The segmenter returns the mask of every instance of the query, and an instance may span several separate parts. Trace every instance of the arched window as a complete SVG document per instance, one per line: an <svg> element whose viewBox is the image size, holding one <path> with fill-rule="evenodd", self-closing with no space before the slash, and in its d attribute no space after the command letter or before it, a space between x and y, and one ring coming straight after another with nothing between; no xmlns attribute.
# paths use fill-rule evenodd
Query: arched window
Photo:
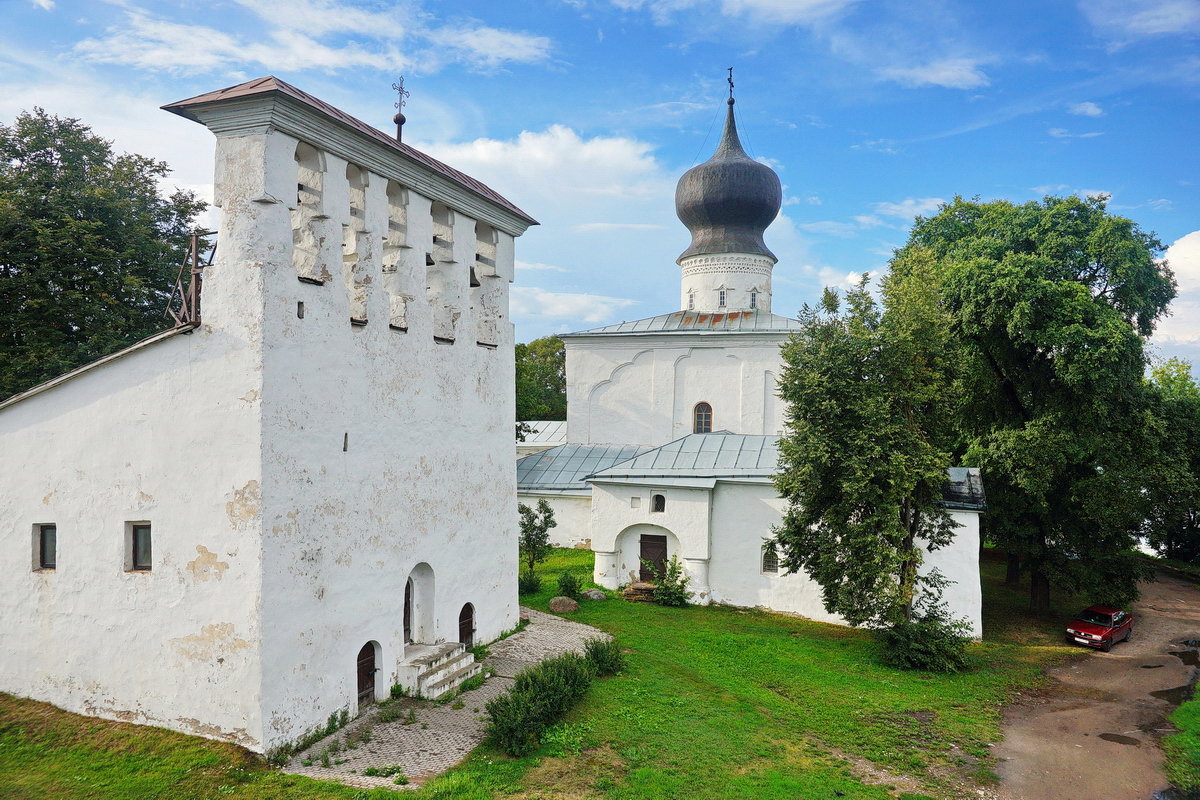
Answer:
<svg viewBox="0 0 1200 800"><path fill-rule="evenodd" d="M767 543L762 547L761 571L764 573L778 573L779 569L779 561L777 551L773 543Z"/></svg>
<svg viewBox="0 0 1200 800"><path fill-rule="evenodd" d="M666 503L665 496L661 494L652 494L651 511L654 512L664 512Z"/></svg>
<svg viewBox="0 0 1200 800"><path fill-rule="evenodd" d="M475 617L474 608L471 603L466 603L460 611L459 618L459 641L467 647L472 647L474 643L475 625Z"/></svg>
<svg viewBox="0 0 1200 800"><path fill-rule="evenodd" d="M712 433L713 412L711 405L705 402L700 402L695 405L693 412L693 433Z"/></svg>

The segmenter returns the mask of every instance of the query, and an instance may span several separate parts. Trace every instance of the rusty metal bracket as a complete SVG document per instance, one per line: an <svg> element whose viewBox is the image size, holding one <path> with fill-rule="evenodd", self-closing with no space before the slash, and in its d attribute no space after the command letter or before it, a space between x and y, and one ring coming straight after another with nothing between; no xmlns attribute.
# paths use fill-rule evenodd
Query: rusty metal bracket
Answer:
<svg viewBox="0 0 1200 800"><path fill-rule="evenodd" d="M205 239L215 235L216 231L207 231L196 229L189 236L188 254L180 268L170 297L164 315L173 318L176 327L194 326L200 323L202 277L204 269L212 264L216 249L215 241L209 246ZM185 273L187 277L185 286Z"/></svg>

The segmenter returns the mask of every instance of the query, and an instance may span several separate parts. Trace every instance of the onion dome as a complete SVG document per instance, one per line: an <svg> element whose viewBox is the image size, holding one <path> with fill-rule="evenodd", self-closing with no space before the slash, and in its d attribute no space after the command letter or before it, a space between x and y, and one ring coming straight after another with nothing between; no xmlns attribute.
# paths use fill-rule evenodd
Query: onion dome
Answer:
<svg viewBox="0 0 1200 800"><path fill-rule="evenodd" d="M770 167L749 157L742 147L737 132L733 113L734 99L730 96L724 132L716 152L709 160L690 169L680 178L676 192L676 214L692 234L691 244L676 261L703 254L737 253L761 255L778 261L763 241L763 232L778 215L782 200L781 185L777 175Z"/></svg>

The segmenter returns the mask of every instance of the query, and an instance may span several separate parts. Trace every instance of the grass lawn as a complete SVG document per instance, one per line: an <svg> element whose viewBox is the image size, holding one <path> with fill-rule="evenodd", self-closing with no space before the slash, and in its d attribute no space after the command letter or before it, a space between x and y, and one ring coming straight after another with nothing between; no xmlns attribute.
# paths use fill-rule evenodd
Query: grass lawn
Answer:
<svg viewBox="0 0 1200 800"><path fill-rule="evenodd" d="M973 670L948 677L900 672L877 665L872 638L863 632L756 611L720 607L666 608L620 601L584 602L572 618L614 633L630 651L625 672L599 681L539 752L518 761L481 747L462 764L409 796L423 799L550 798L819 798L956 797L961 784L992 779L988 743L999 738L999 709L1011 691L1038 682L1043 666L1077 652L1061 644L1059 619L1033 622L1024 614L1025 594L1002 587L1003 563L985 559L985 642L972 647ZM273 800L395 797L386 790L366 792L276 773L234 747L159 730L81 718L40 704L0 696L0 797L42 798L221 797ZM544 610L561 572L574 572L590 586L591 552L558 549L540 568L546 590L521 602ZM862 783L856 776L872 764L886 773L917 779L903 785L910 793ZM1076 610L1077 598L1061 598L1064 614Z"/></svg>

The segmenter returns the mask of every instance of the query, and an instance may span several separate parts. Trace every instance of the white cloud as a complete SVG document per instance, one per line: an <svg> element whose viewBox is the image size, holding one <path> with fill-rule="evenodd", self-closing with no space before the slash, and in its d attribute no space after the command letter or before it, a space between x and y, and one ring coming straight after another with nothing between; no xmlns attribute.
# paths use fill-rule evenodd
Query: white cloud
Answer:
<svg viewBox="0 0 1200 800"><path fill-rule="evenodd" d="M1102 36L1116 40L1128 40L1145 37L1183 33L1194 33L1200 26L1200 0L1079 0L1078 5L1081 11Z"/></svg>
<svg viewBox="0 0 1200 800"><path fill-rule="evenodd" d="M823 267L818 270L817 276L823 287L829 287L843 289L850 289L856 287L862 277L863 273L855 271L842 271L827 267Z"/></svg>
<svg viewBox="0 0 1200 800"><path fill-rule="evenodd" d="M882 153L892 155L896 154L900 152L896 146L896 142L891 139L882 138L878 139L865 141L858 144L852 145L850 149Z"/></svg>
<svg viewBox="0 0 1200 800"><path fill-rule="evenodd" d="M714 10L726 16L742 18L758 23L767 24L804 25L820 22L835 16L856 4L860 0L718 0L624 0L612 0L613 5L625 10L645 10L660 24L669 24L677 12L699 8Z"/></svg>
<svg viewBox="0 0 1200 800"><path fill-rule="evenodd" d="M911 67L890 67L880 70L881 76L907 87L939 86L948 88L967 89L990 85L990 79L979 67L982 62L976 59L961 57L963 58L946 58Z"/></svg>
<svg viewBox="0 0 1200 800"><path fill-rule="evenodd" d="M887 216L910 220L919 215L925 215L935 212L946 200L936 197L927 198L907 198L898 203L888 202L880 202L872 204L877 213Z"/></svg>
<svg viewBox="0 0 1200 800"><path fill-rule="evenodd" d="M515 262L515 267L517 271L528 271L557 272L564 273L569 271L567 269L557 266L548 264L532 262L527 262L517 259Z"/></svg>
<svg viewBox="0 0 1200 800"><path fill-rule="evenodd" d="M1105 115L1103 110L1096 102L1086 101L1069 105L1067 109L1069 114L1091 117L1099 117Z"/></svg>
<svg viewBox="0 0 1200 800"><path fill-rule="evenodd" d="M236 0L268 25L264 33L231 32L210 26L175 22L129 6L124 24L111 26L103 35L84 39L75 45L75 52L89 60L181 74L193 74L253 67L269 71L338 70L360 67L399 72L418 63L424 71L434 71L455 60L480 69L493 69L505 63L534 63L548 58L552 47L549 38L467 22L439 26L431 23L431 16L406 6L407 21L398 11L370 11L333 0L296 0L282 13L277 3L260 0ZM321 37L341 33L356 34L361 40L332 45L322 42Z"/></svg>
<svg viewBox="0 0 1200 800"><path fill-rule="evenodd" d="M617 311L637 304L636 300L582 293L551 292L536 287L514 286L511 291L510 308L513 318L528 317L579 319L588 324L600 324L612 320Z"/></svg>
<svg viewBox="0 0 1200 800"><path fill-rule="evenodd" d="M1180 292L1171 307L1172 315L1159 323L1154 339L1159 343L1200 345L1200 230L1188 234L1175 242L1169 247L1165 255L1167 262L1175 274Z"/></svg>
<svg viewBox="0 0 1200 800"><path fill-rule="evenodd" d="M55 6L54 0L31 0L33 6L49 11L53 10Z"/></svg>

